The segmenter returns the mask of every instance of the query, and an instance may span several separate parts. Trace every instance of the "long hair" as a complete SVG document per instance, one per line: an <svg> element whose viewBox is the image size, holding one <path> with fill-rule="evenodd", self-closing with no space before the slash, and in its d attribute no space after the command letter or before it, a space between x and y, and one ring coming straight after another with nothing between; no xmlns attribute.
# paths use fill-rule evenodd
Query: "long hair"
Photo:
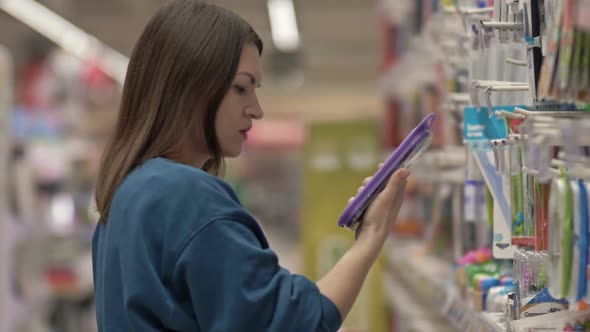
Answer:
<svg viewBox="0 0 590 332"><path fill-rule="evenodd" d="M148 159L178 153L181 143L198 133L204 140L210 156L202 169L218 176L223 163L223 157L215 130L215 116L221 102L229 89L238 67L242 50L245 44L254 43L261 55L263 46L260 38L247 22L229 10L198 0L171 0L161 7L148 23L135 46L130 61L123 89L122 98L115 130L106 147L100 164L96 192L96 202L101 221L106 223L113 196L125 177L136 167Z"/></svg>

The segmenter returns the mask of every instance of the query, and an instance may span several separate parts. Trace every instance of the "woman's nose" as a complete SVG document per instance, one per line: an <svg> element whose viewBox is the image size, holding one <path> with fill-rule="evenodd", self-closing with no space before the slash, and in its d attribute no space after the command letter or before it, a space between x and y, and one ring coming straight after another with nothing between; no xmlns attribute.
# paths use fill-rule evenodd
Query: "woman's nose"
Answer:
<svg viewBox="0 0 590 332"><path fill-rule="evenodd" d="M264 113L261 106L259 101L257 97L255 101L252 105L251 105L246 108L245 113L246 116L257 120L261 119L263 117Z"/></svg>

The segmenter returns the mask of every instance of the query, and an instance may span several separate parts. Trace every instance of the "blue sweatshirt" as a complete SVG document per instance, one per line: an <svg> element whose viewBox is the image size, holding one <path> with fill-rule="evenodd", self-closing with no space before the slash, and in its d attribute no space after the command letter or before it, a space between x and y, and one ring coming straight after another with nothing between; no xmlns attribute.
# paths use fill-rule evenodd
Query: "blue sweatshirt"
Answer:
<svg viewBox="0 0 590 332"><path fill-rule="evenodd" d="M231 332L250 332L265 331L290 332L337 331L342 322L339 312L331 301L320 293L315 283L302 276L292 274L280 266L276 254L271 250L259 225L244 209L230 186L218 178L196 168L180 164L161 158L146 161L130 173L117 190L112 201L107 224L98 224L93 237L93 269L98 327L100 332L200 331Z"/></svg>

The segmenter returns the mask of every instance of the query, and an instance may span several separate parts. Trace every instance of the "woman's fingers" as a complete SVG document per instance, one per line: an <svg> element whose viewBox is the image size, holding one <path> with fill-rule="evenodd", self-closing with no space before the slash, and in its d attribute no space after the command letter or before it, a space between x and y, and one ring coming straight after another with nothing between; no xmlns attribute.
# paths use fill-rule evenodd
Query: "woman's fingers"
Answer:
<svg viewBox="0 0 590 332"><path fill-rule="evenodd" d="M364 179L362 183L362 186L357 189L357 194L361 192L365 187L373 178L374 177L368 177ZM348 201L348 204L351 204L355 197L351 197ZM377 166L380 168L385 164L381 163Z"/></svg>

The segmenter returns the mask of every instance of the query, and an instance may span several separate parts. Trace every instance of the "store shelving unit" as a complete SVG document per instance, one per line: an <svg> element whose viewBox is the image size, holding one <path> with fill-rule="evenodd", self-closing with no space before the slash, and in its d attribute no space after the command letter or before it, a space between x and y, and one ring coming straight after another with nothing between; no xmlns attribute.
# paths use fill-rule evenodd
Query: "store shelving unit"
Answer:
<svg viewBox="0 0 590 332"><path fill-rule="evenodd" d="M455 285L452 263L441 258L436 257L426 252L424 242L417 240L411 240L392 237L388 242L386 248L387 262L392 273L391 277L386 279L386 289L393 308L402 308L407 303L415 302L416 309L402 309L411 312L419 312L422 317L429 316L427 320L439 328L439 331L446 331L440 326L450 325L454 327L453 331L502 332L507 332L504 314L494 314L477 311L460 297ZM399 289L404 289L407 294L404 298L400 300ZM440 323L441 319L447 323ZM403 312L399 315L408 315Z"/></svg>
<svg viewBox="0 0 590 332"><path fill-rule="evenodd" d="M430 241L392 238L386 250L391 273L386 284L393 311L404 312L395 297L402 287L407 292L402 301L409 299L431 309L417 308L422 312L437 313L461 331L508 331L509 325L518 330L520 324L536 324L540 327L556 317L559 327L550 327L555 331L567 325L586 321L589 315L582 311L570 310L570 316L561 319L554 313L561 308L543 311L539 304L563 302L543 295L547 281L540 276L532 291L527 291L528 273L507 268L516 250L535 252L547 250L548 224L555 223L555 208L547 208L547 192L537 189L561 176L573 181L590 179L587 148L590 139L586 134L590 128L588 99L589 83L580 79L590 68L581 59L588 46L580 41L590 33L587 23L587 3L583 1L494 1L494 7L476 8L491 4L485 1L405 1L383 0L384 16L393 20L388 28L398 45L387 44L385 48L396 49L396 64L383 73L381 89L387 101L393 95L406 105L406 114L392 118L419 118L429 113L440 115L447 128L453 120L457 126L465 124L460 136L465 138L464 142L451 141L452 152L447 152L450 134L434 149L424 155L414 169L418 184L427 186L424 209L441 213L438 205L428 204L440 186L452 187L460 193L443 207L452 210L453 227L454 259L439 258ZM511 322L506 314L481 312L477 294L481 298L486 289L485 277L507 287L498 289L507 297L512 273L517 286L512 309L516 318ZM473 248L490 248L499 271L476 275L479 267L471 255L466 257L475 267L455 276L454 263ZM473 217L474 205L473 182L486 188L485 208L487 217ZM489 243L473 239L480 230L466 229L475 223L490 225ZM426 230L424 238L428 238L432 221L440 217L427 216L419 220ZM527 148L534 153L561 154L566 157L532 157L524 152ZM457 289L467 274L472 290ZM579 305L570 299L570 307L582 310L588 302ZM523 231L518 223L526 217L528 230ZM537 116L544 121L544 126L534 126ZM467 238L467 248L455 245ZM406 9L405 15L396 15L395 10ZM456 148L467 156L462 162ZM457 224L456 210L463 214ZM462 22L459 30L452 22ZM525 162L537 165L527 169ZM442 79L432 73L443 72ZM560 75L551 74L558 67ZM585 292L581 282L578 292ZM549 51L553 43L559 47ZM470 8L456 7L467 4Z"/></svg>
<svg viewBox="0 0 590 332"><path fill-rule="evenodd" d="M403 288L403 283L400 279L393 275L388 275L384 277L384 289L388 295L388 303L391 308L395 310L397 319L393 319L396 326L396 330L412 332L452 332L456 331L454 326L437 311L423 305L415 297L411 289ZM429 316L429 320L424 318Z"/></svg>
<svg viewBox="0 0 590 332"><path fill-rule="evenodd" d="M63 18L38 2L33 0L2 0L0 3L0 9L33 29L55 43L74 56L84 61L96 62L105 73L123 86L129 60L127 56L106 45L99 40Z"/></svg>
<svg viewBox="0 0 590 332"><path fill-rule="evenodd" d="M76 307L78 303L85 301L92 296L92 279L91 256L89 250L77 252L80 246L68 245L88 242L87 236L81 235L83 239L52 234L43 220L49 213L39 211L35 182L29 150L25 152L27 156L16 165L12 162L10 116L14 110L11 100L13 93L13 74L8 51L0 48L0 332L13 331L8 325L22 327L28 331L48 332L47 319L53 312L64 331L93 331L93 326L83 326L87 320L94 325L93 308L83 311ZM69 55L85 63L94 64L121 86L123 84L128 58L34 0L0 0L0 11L11 16L53 42ZM43 251L52 240L56 245L45 252L60 256L59 249L67 256L74 251L78 256L70 261L68 268L75 272L77 280L73 287L55 286L61 281L51 282L43 266ZM69 140L60 147L65 162L71 162L70 158L80 150L70 146ZM16 219L10 213L8 203L12 195L22 215ZM15 284L22 288L22 298L15 298L13 289ZM15 181L16 190L10 189L8 181ZM56 308L55 302L62 303L61 308ZM18 262L20 255L25 256ZM26 274L25 281L21 274Z"/></svg>

